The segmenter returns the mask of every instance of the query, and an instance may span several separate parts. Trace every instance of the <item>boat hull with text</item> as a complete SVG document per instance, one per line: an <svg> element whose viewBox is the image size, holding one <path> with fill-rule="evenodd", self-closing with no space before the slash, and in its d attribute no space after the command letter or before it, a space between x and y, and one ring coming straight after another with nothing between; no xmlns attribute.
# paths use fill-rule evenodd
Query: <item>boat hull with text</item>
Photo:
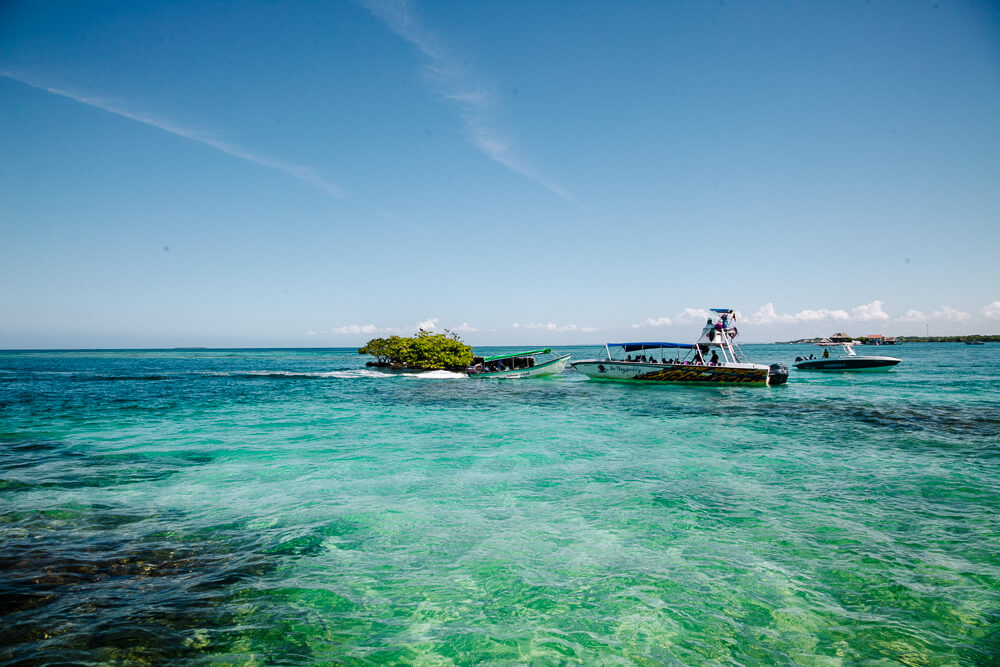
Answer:
<svg viewBox="0 0 1000 667"><path fill-rule="evenodd" d="M787 368L780 364L770 366L752 363L725 365L630 363L596 360L585 360L572 363L573 368L591 378L604 380L706 384L742 384L773 385L780 384L787 380Z"/></svg>
<svg viewBox="0 0 1000 667"><path fill-rule="evenodd" d="M593 379L620 381L699 384L781 385L788 380L788 367L780 363L768 365L750 362L744 356L735 340L738 334L735 324L736 314L733 309L708 309L712 315L719 318L716 323L710 316L696 343L647 342L606 343L602 354L597 358L572 362L574 369Z"/></svg>

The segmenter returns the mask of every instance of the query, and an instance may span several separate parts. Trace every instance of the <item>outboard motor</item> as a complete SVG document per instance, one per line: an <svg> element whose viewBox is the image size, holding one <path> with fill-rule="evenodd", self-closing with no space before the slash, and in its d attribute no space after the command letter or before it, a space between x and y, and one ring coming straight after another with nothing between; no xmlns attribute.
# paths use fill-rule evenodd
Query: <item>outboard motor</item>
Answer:
<svg viewBox="0 0 1000 667"><path fill-rule="evenodd" d="M786 383L789 375L788 367L784 364L779 363L775 363L770 365L768 384L774 386Z"/></svg>

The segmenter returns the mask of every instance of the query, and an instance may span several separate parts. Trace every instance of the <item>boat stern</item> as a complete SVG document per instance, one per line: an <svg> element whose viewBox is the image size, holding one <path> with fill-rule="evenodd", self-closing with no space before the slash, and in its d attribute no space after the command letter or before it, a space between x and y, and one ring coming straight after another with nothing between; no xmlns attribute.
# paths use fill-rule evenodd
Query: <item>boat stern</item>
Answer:
<svg viewBox="0 0 1000 667"><path fill-rule="evenodd" d="M770 364L768 375L768 379L767 384L770 386L775 386L787 383L789 373L789 369L785 364L779 363Z"/></svg>

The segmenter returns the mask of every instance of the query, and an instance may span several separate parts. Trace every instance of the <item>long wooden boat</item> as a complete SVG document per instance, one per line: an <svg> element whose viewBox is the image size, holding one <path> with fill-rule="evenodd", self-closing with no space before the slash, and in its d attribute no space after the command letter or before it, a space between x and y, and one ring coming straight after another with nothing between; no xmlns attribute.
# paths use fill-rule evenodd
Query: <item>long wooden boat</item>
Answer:
<svg viewBox="0 0 1000 667"><path fill-rule="evenodd" d="M542 349L504 354L486 357L475 357L473 363L467 370L469 376L476 378L517 378L536 377L563 373L571 354L555 355L550 348ZM550 358L536 359L536 355Z"/></svg>

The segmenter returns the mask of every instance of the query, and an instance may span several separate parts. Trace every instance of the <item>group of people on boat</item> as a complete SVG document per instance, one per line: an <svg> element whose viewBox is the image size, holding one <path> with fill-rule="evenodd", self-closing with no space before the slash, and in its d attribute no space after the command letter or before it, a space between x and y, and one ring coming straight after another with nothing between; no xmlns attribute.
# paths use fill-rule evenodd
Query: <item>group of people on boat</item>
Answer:
<svg viewBox="0 0 1000 667"><path fill-rule="evenodd" d="M472 365L469 370L473 373L483 373L498 372L514 370L520 370L534 367L536 363L534 357L526 356L519 356L486 361L481 357L475 357Z"/></svg>
<svg viewBox="0 0 1000 667"><path fill-rule="evenodd" d="M658 359L652 356L640 355L633 356L627 355L625 361L635 363L671 364L672 365L703 365L714 366L719 365L721 361L716 350L712 350L710 359L705 358L705 351L699 347L695 347L695 354L691 359L683 360L679 358L667 359Z"/></svg>
<svg viewBox="0 0 1000 667"><path fill-rule="evenodd" d="M810 354L809 357L796 357L796 362L801 361L812 360L816 359L815 354ZM822 356L822 359L830 359L830 354L829 349L824 349Z"/></svg>
<svg viewBox="0 0 1000 667"><path fill-rule="evenodd" d="M728 314L722 314L717 322L713 322L712 318L708 318L707 322L703 331L710 342L714 342L718 337L725 335L732 339L738 335L738 331L734 325L731 325L728 319Z"/></svg>

